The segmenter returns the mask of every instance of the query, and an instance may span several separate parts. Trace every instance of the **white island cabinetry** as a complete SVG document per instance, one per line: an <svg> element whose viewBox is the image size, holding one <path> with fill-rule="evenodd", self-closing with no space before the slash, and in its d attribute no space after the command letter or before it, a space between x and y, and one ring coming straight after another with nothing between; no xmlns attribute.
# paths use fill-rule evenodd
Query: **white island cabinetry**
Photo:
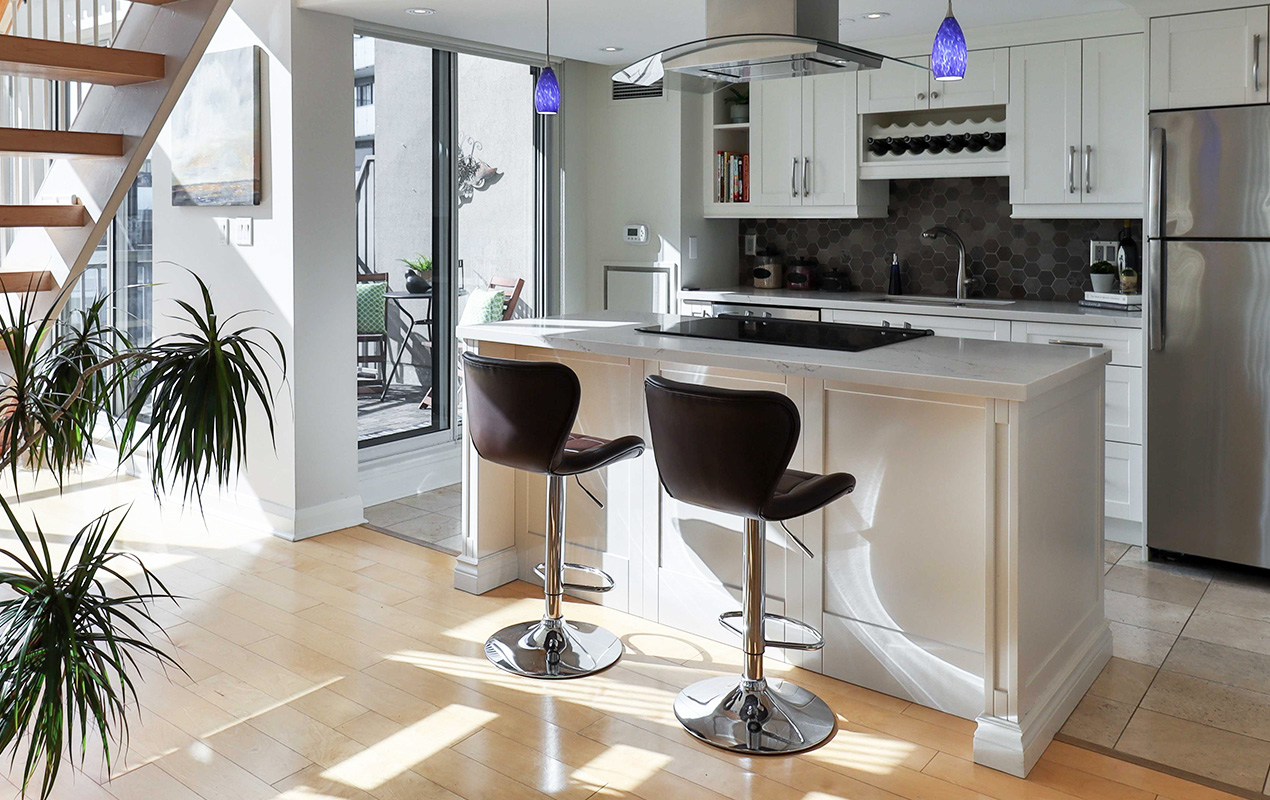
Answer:
<svg viewBox="0 0 1270 800"><path fill-rule="evenodd" d="M1106 351L931 336L856 353L645 334L635 327L678 319L608 314L464 327L458 334L483 355L564 362L578 374L584 398L576 429L606 437L637 433L648 439L642 381L653 373L692 383L783 392L798 406L803 425L791 468L812 472L848 471L858 479L855 493L788 525L816 555L805 559L777 524L768 527L768 607L821 628L827 643L820 653L789 653L796 665L976 721L975 761L1024 776L1111 655L1102 594L1103 375ZM606 503L601 510L572 484L567 505L567 560L603 568L618 579L616 591L586 599L709 637L731 642L714 618L740 606L741 520L676 503L661 489L652 452L581 480ZM465 448L464 542L455 585L478 593L515 578L536 582L532 566L541 559L545 491L543 479L481 461L468 442Z"/></svg>

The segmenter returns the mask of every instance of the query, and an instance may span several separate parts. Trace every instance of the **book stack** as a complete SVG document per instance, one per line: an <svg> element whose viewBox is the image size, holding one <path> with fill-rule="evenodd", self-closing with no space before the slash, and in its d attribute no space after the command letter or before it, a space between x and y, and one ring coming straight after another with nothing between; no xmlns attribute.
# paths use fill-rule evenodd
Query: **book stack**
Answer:
<svg viewBox="0 0 1270 800"><path fill-rule="evenodd" d="M1130 311L1141 311L1142 305L1142 294L1124 294L1112 292L1107 293L1090 291L1086 291L1084 298L1078 305L1095 308Z"/></svg>
<svg viewBox="0 0 1270 800"><path fill-rule="evenodd" d="M717 151L716 156L716 202L724 203L749 202L749 154L723 151Z"/></svg>

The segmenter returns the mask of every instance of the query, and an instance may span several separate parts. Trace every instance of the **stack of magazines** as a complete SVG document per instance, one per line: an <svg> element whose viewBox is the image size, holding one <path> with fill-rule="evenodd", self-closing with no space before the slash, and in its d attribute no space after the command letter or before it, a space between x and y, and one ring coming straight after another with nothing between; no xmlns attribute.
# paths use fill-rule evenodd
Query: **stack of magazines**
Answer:
<svg viewBox="0 0 1270 800"><path fill-rule="evenodd" d="M1130 311L1141 311L1142 305L1142 294L1123 294L1116 292L1102 292L1086 291L1083 300L1079 301L1079 305L1094 308Z"/></svg>

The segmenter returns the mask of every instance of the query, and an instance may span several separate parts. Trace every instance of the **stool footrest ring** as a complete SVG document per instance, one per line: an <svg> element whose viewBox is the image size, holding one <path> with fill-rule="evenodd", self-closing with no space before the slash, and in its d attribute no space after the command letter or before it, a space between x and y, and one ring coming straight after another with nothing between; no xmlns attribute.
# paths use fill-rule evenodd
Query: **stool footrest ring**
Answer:
<svg viewBox="0 0 1270 800"><path fill-rule="evenodd" d="M599 593L608 592L615 588L616 582L612 576L600 569L586 565L574 563L563 563L564 570L573 570L595 576L600 582L596 584L581 584L562 581L562 587L567 590L584 591ZM540 563L534 567L534 575L545 581L545 564Z"/></svg>
<svg viewBox="0 0 1270 800"><path fill-rule="evenodd" d="M773 620L786 624L804 632L811 641L799 642L765 639L765 646L775 649L782 649L804 651L810 651L822 649L825 643L822 634L807 623L778 614L766 613L763 621ZM743 618L743 611L729 611L719 615L718 620L723 627L743 637L745 632L730 621Z"/></svg>

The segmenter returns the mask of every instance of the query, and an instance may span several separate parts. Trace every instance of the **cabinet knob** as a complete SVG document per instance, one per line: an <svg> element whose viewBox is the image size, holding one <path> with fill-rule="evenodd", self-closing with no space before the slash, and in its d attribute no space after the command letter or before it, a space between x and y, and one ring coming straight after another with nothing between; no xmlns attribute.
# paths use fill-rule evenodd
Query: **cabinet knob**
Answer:
<svg viewBox="0 0 1270 800"><path fill-rule="evenodd" d="M918 93L917 98L920 101L924 101L928 98L927 97L926 93L922 92L923 93Z"/></svg>
<svg viewBox="0 0 1270 800"><path fill-rule="evenodd" d="M930 95L931 99L934 100L938 99L940 97L940 93L937 91L932 91Z"/></svg>

